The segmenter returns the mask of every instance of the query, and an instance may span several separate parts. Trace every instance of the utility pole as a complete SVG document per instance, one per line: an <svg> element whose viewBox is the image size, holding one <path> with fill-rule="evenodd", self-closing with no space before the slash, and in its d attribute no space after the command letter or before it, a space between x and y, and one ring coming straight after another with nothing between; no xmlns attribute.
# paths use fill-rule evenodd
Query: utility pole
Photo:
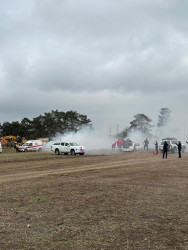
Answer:
<svg viewBox="0 0 188 250"><path fill-rule="evenodd" d="M109 128L109 137L111 137L111 128Z"/></svg>
<svg viewBox="0 0 188 250"><path fill-rule="evenodd" d="M119 133L119 124L117 124L117 137Z"/></svg>

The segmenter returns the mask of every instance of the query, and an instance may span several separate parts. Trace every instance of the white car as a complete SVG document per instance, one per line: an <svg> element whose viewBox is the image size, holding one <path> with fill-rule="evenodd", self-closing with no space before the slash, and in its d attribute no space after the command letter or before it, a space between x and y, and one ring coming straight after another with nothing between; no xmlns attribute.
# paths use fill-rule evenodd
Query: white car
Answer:
<svg viewBox="0 0 188 250"><path fill-rule="evenodd" d="M141 150L141 145L139 143L131 142L133 141L128 141L124 143L122 147L122 152L132 152L136 151Z"/></svg>
<svg viewBox="0 0 188 250"><path fill-rule="evenodd" d="M165 141L167 142L168 146L168 152L173 153L179 152L178 151L178 145L177 147L178 142L177 138L173 137L167 137L166 139L162 139L162 141L160 145L159 144L159 149L161 152L162 154L163 150L163 146ZM182 146L182 153L186 152L186 147L183 143Z"/></svg>
<svg viewBox="0 0 188 250"><path fill-rule="evenodd" d="M86 148L83 146L81 146L74 142L69 142L71 143L65 142L57 142L53 143L51 147L51 151L58 155L63 154L69 155L68 154L74 155L78 154L80 155L84 155L86 151Z"/></svg>
<svg viewBox="0 0 188 250"><path fill-rule="evenodd" d="M135 143L136 150L138 151L142 149L143 148L141 144L139 143Z"/></svg>
<svg viewBox="0 0 188 250"><path fill-rule="evenodd" d="M2 145L0 141L0 153L2 153Z"/></svg>

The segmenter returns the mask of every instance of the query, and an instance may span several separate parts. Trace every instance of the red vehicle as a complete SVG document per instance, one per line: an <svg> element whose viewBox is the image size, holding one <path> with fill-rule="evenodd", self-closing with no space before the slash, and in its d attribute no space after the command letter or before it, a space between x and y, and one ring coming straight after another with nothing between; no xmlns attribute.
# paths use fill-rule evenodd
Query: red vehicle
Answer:
<svg viewBox="0 0 188 250"><path fill-rule="evenodd" d="M125 142L125 140L123 139L118 139L117 141L112 144L112 149L118 148L121 149L121 148Z"/></svg>

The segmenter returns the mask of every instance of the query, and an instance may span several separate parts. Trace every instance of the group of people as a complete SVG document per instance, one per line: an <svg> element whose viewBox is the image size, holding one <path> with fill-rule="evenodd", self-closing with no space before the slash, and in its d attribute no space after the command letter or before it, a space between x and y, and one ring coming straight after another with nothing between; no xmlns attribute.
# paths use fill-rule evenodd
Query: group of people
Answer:
<svg viewBox="0 0 188 250"><path fill-rule="evenodd" d="M166 157L167 159L168 149L168 144L165 140L163 147L163 158ZM181 158L181 154L182 148L181 141L180 141L176 144L178 148L178 154L179 158Z"/></svg>
<svg viewBox="0 0 188 250"><path fill-rule="evenodd" d="M148 151L149 142L147 138L144 140L144 150L147 150ZM155 150L158 155L158 144L157 140L154 144L155 146Z"/></svg>
<svg viewBox="0 0 188 250"><path fill-rule="evenodd" d="M169 145L168 145L167 141L165 141L163 147L163 158L167 157L165 158L167 158L168 150ZM178 148L178 157L181 158L182 146L181 141L180 141L176 144ZM148 148L149 142L147 138L144 140L144 150L148 150ZM158 144L157 140L154 144L155 146L155 151L157 155L158 153L158 147L159 149ZM186 143L188 143L187 140Z"/></svg>

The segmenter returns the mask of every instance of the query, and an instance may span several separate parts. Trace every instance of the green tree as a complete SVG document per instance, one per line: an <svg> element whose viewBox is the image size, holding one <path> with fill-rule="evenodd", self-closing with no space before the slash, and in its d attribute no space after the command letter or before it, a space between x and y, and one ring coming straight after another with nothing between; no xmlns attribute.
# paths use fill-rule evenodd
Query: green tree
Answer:
<svg viewBox="0 0 188 250"><path fill-rule="evenodd" d="M18 121L15 121L11 123L9 122L4 122L1 127L1 135L4 136L11 135L15 135L19 134L20 129L20 125Z"/></svg>
<svg viewBox="0 0 188 250"><path fill-rule="evenodd" d="M129 133L131 129L129 128L131 127L127 127L121 131L117 136L118 138L122 138L122 139L128 136Z"/></svg>
<svg viewBox="0 0 188 250"><path fill-rule="evenodd" d="M144 114L138 114L134 116L135 119L134 120L130 122L130 130L138 131L142 133L145 136L151 136L151 130L153 126L154 128L154 125L149 124L153 121Z"/></svg>
<svg viewBox="0 0 188 250"><path fill-rule="evenodd" d="M32 138L33 139L41 137L45 137L45 120L44 116L40 115L39 117L34 118L32 122L33 128Z"/></svg>
<svg viewBox="0 0 188 250"><path fill-rule="evenodd" d="M65 126L66 132L70 132L71 131L76 132L83 126L91 122L91 120L86 117L88 116L80 114L79 114L75 111L68 111L67 113L66 111L65 118Z"/></svg>
<svg viewBox="0 0 188 250"><path fill-rule="evenodd" d="M20 124L20 129L19 136L27 138L30 138L32 133L33 133L33 125L31 120L25 117L26 118L23 118Z"/></svg>
<svg viewBox="0 0 188 250"><path fill-rule="evenodd" d="M33 118L33 120L30 120L26 117L22 119L21 123L17 122L5 122L0 126L2 136L11 135L17 136L18 134L20 137L24 137L27 139L34 139L40 137L53 137L58 133L63 134L67 132L76 132L84 125L86 125L92 121L86 117L88 116L81 114L80 114L75 111L60 112L57 110L53 110L50 112L48 112L43 115Z"/></svg>
<svg viewBox="0 0 188 250"><path fill-rule="evenodd" d="M10 123L9 122L5 122L2 124L1 131L1 135L4 136L11 134L10 133Z"/></svg>
<svg viewBox="0 0 188 250"><path fill-rule="evenodd" d="M60 112L57 110L53 111L53 109L51 112L45 113L44 117L43 115L44 123L43 121L44 131L44 137L53 137L57 134L55 133L63 133L62 126L63 120L64 122L64 118L63 116L64 112Z"/></svg>

